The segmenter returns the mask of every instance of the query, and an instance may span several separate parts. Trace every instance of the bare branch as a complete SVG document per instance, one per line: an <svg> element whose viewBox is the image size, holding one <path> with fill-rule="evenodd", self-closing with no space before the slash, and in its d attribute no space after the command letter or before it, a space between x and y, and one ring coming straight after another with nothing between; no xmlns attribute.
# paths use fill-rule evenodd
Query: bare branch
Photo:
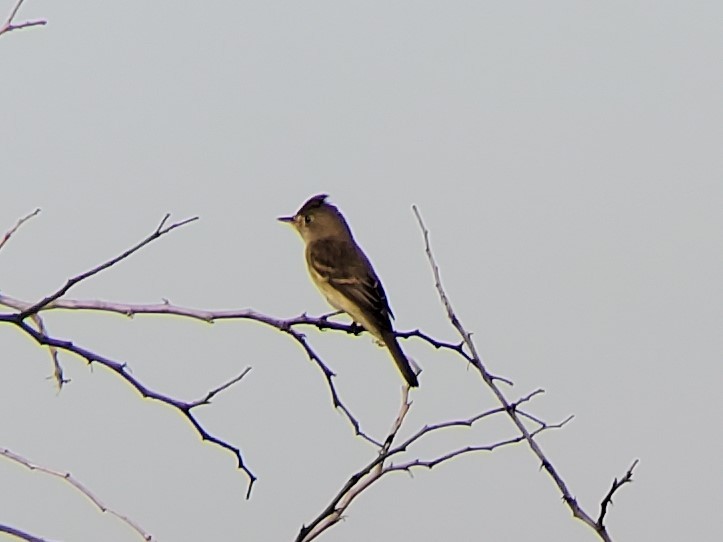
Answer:
<svg viewBox="0 0 723 542"><path fill-rule="evenodd" d="M0 240L0 249L4 248L3 247L21 226L26 222L34 217L40 213L40 208L36 208L34 211L23 217L18 220L15 225L6 232Z"/></svg>
<svg viewBox="0 0 723 542"><path fill-rule="evenodd" d="M198 219L198 217L193 217L170 225L166 227L165 224L170 216L170 214L166 214L156 230L139 243L130 249L98 266L68 280L66 284L53 293L24 310L17 316L21 321L31 315L36 313L49 303L58 299L66 293L76 284L114 265L124 259L130 256L151 242L179 227L183 226Z"/></svg>
<svg viewBox="0 0 723 542"><path fill-rule="evenodd" d="M25 0L18 0L12 10L6 21L0 27L0 35L11 31L30 27L44 25L48 22L44 20L34 20L22 22L14 25L13 21L24 1Z"/></svg>
<svg viewBox="0 0 723 542"><path fill-rule="evenodd" d="M209 433L196 418L191 410L196 407L208 403L209 397L193 402L185 402L149 389L129 372L127 364L112 360L68 341L54 338L37 331L23 320L19 320L13 315L0 315L0 321L11 322L15 324L34 339L41 345L52 347L75 354L84 359L90 364L95 362L109 369L117 374L140 393L144 397L156 400L172 407L179 411L193 426L202 439L210 442L233 453L237 459L238 467L249 477L249 483L247 491L247 498L249 497L253 486L257 478L245 464L239 449L227 442ZM247 371L239 377L235 377L232 381L213 390L213 395L239 381Z"/></svg>
<svg viewBox="0 0 723 542"><path fill-rule="evenodd" d="M193 407L194 406L205 404L210 404L213 397L238 382L251 371L251 367L246 367L239 375L227 382L216 388L212 390L202 399L193 403Z"/></svg>
<svg viewBox="0 0 723 542"><path fill-rule="evenodd" d="M615 492L621 488L625 483L632 483L633 479L633 471L639 461L636 459L632 464L624 476L619 480L615 478L610 489L601 502L600 510L600 514L596 523L598 530L605 530L604 523L603 523L607 512L608 506L613 504L612 498Z"/></svg>
<svg viewBox="0 0 723 542"><path fill-rule="evenodd" d="M146 541L151 542L154 538L135 522L126 516L119 513L109 508L95 495L89 489L67 472L61 472L32 463L31 461L7 449L0 449L0 455L10 460L20 464L31 470L41 472L57 478L69 484L79 491L91 501L100 511L114 516L125 523Z"/></svg>
<svg viewBox="0 0 723 542"><path fill-rule="evenodd" d="M612 542L609 534L602 523L598 524L577 502L567 485L552 464L547 458L534 438L535 432L530 432L522 421L521 416L509 402L495 382L495 378L488 372L482 359L478 352L470 334L464 327L453 309L450 301L442 285L439 269L431 250L428 231L416 206L412 206L424 238L425 250L434 278L437 291L451 323L456 328L468 350L472 359L470 362L477 370L486 384L491 390L527 443L533 453L541 461L541 467L545 469L562 494L563 500L571 510L572 514L594 530L604 542ZM527 414L523 416L530 418Z"/></svg>
<svg viewBox="0 0 723 542"><path fill-rule="evenodd" d="M432 468L461 455L479 451L492 451L498 448L518 443L524 440L524 435L487 445L471 446L449 452L429 460L416 459L396 465L386 463L391 458L406 452L414 443L427 436L450 427L470 427L477 422L493 415L505 413L505 408L492 409L467 419L449 421L424 426L413 435L399 444L393 445L411 407L408 397L409 387L403 389L401 406L381 449L377 452L377 456L364 467L350 477L331 501L308 526L302 526L296 538L296 542L309 542L340 521L350 504L367 489L389 473L408 471L416 467ZM533 432L533 436L547 430L562 427L569 419L557 424L545 424ZM540 394L543 390L536 390L512 404L515 408Z"/></svg>

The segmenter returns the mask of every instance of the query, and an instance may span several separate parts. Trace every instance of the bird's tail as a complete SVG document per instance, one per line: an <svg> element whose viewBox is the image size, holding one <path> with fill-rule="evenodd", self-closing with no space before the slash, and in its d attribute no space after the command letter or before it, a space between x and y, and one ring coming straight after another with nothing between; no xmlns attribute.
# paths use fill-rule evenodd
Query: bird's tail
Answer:
<svg viewBox="0 0 723 542"><path fill-rule="evenodd" d="M417 376L411 366L406 356L399 345L396 337L392 331L381 332L383 341L389 350L397 366L407 383L411 387L419 387Z"/></svg>

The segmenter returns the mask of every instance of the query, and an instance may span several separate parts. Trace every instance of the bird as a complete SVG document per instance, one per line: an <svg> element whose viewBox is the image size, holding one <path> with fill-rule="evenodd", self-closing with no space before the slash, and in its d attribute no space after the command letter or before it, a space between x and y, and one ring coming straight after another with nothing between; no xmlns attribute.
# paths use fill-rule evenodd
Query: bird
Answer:
<svg viewBox="0 0 723 542"><path fill-rule="evenodd" d="M309 274L314 284L333 308L348 315L388 349L408 387L415 387L419 385L417 376L397 340L391 321L394 317L381 282L368 258L356 242L345 218L335 206L327 202L328 194L319 194L308 199L293 216L278 217L279 221L289 224L299 233L305 245L305 258Z"/></svg>

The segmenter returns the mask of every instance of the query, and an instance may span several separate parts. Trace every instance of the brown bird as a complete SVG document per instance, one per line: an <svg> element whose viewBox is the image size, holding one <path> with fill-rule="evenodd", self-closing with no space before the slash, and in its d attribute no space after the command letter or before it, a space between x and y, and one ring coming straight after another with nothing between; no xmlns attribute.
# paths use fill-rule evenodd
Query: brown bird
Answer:
<svg viewBox="0 0 723 542"><path fill-rule="evenodd" d="M367 257L355 241L347 222L336 207L326 202L328 195L322 194L311 198L292 216L277 219L292 225L298 231L306 245L306 262L311 279L332 307L347 314L388 348L402 375L410 387L418 386L417 376L399 345L391 323L393 317L383 286Z"/></svg>

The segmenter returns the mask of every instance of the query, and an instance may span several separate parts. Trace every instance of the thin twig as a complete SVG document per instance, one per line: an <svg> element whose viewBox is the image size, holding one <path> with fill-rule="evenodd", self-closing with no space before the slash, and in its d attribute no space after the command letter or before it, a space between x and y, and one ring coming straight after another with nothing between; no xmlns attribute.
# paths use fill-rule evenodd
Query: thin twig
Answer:
<svg viewBox="0 0 723 542"><path fill-rule="evenodd" d="M135 531L145 540L149 542L155 539L137 523L126 516L115 511L107 506L88 488L75 478L68 472L61 472L33 463L29 460L7 449L0 449L0 455L10 460L20 464L31 470L41 472L60 479L66 482L79 491L86 497L102 512L115 516Z"/></svg>
<svg viewBox="0 0 723 542"><path fill-rule="evenodd" d="M437 349L447 349L452 350L460 355L468 361L473 363L473 360L469 354L464 351L464 342L454 343L439 341L417 329L405 332L397 332L396 335L400 338L418 337L427 342Z"/></svg>
<svg viewBox="0 0 723 542"><path fill-rule="evenodd" d="M406 449L425 435L430 432L455 427L470 427L477 422L484 418L494 415L504 413L505 407L497 407L476 415L470 418L465 419L441 422L433 425L426 425L416 433L411 436L398 447L401 449ZM528 402L538 395L544 393L542 389L537 389L513 403L510 404L510 408L516 409L522 404Z"/></svg>
<svg viewBox="0 0 723 542"><path fill-rule="evenodd" d="M64 285L53 293L24 310L17 316L20 320L24 319L31 315L36 313L49 303L53 302L61 297L71 289L76 284L112 266L133 254L148 244L167 233L192 222L199 219L194 217L165 226L171 214L166 214L154 232L153 232L136 245L104 263L74 277L68 279Z"/></svg>
<svg viewBox="0 0 723 542"><path fill-rule="evenodd" d="M624 476L619 480L615 478L610 489L601 502L600 509L600 514L596 523L598 530L604 530L604 520L608 510L608 506L613 504L612 498L615 492L627 483L632 483L633 479L633 471L639 461L637 458L632 464Z"/></svg>
<svg viewBox="0 0 723 542"><path fill-rule="evenodd" d="M344 415L352 426L356 434L377 447L381 447L383 445L361 429L361 424L342 400L339 395L333 379L336 375L329 367L311 347L306 340L305 336L297 331L290 327L281 327L280 329L291 336L304 350L310 360L314 362L323 374L330 392L332 401L333 407L341 410Z"/></svg>
<svg viewBox="0 0 723 542"><path fill-rule="evenodd" d="M12 10L6 21L0 27L0 35L6 32L30 27L44 25L48 22L44 20L34 20L22 22L14 25L13 21L24 1L25 0L18 0Z"/></svg>
<svg viewBox="0 0 723 542"><path fill-rule="evenodd" d="M412 461L388 467L387 471L409 471L413 468L418 467L432 468L461 455L478 452L490 452L504 446L520 443L524 440L523 434L509 439L488 445L469 446L449 452L445 454L429 460L416 459ZM551 429L560 429L569 422L570 418L568 418L556 424L546 424L532 432L533 437L543 431Z"/></svg>
<svg viewBox="0 0 723 542"><path fill-rule="evenodd" d="M58 353L58 349L53 346L49 346L48 348L53 364L53 375L47 378L52 378L55 380L58 391L62 390L63 385L70 382L64 378L63 368L60 363ZM48 332L43 320L38 313L29 316L36 326L39 332L47 336Z"/></svg>
<svg viewBox="0 0 723 542"><path fill-rule="evenodd" d="M0 249L4 248L3 247L21 226L26 222L36 216L41 212L41 208L36 208L34 211L23 217L18 220L15 225L6 232L0 240Z"/></svg>
<svg viewBox="0 0 723 542"><path fill-rule="evenodd" d="M214 389L207 393L207 395L202 399L194 403L194 406L199 405L206 404L210 404L213 397L238 382L251 371L251 367L249 366L242 371L239 375L229 381Z"/></svg>

